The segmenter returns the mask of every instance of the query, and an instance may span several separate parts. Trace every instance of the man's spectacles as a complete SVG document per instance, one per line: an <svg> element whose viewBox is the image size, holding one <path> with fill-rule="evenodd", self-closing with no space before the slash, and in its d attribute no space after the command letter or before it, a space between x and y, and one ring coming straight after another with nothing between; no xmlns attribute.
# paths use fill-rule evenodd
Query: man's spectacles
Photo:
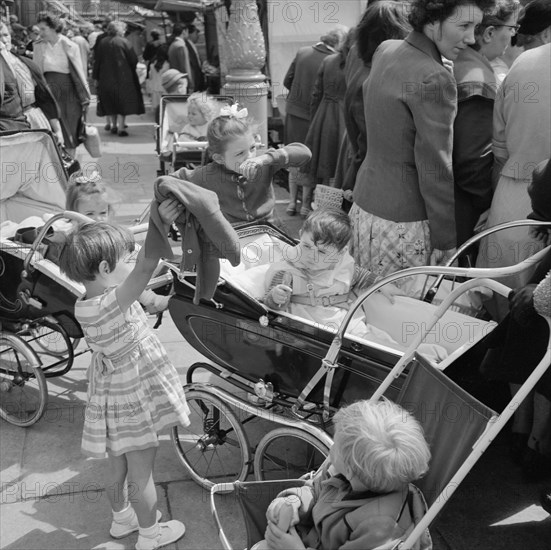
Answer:
<svg viewBox="0 0 551 550"><path fill-rule="evenodd" d="M520 25L509 25L501 24L499 25L492 25L495 27L506 27L510 29L511 34L516 35L518 32L520 28Z"/></svg>

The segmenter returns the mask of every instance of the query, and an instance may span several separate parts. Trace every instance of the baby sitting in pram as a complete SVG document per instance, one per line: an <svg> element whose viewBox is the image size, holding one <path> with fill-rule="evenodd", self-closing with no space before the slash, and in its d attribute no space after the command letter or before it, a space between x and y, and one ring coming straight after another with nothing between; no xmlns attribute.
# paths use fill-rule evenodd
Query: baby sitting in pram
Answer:
<svg viewBox="0 0 551 550"><path fill-rule="evenodd" d="M349 253L347 245L352 235L351 223L347 214L338 209L320 209L313 212L305 221L300 232L300 241L297 246L284 248L282 261L272 264L266 274L265 282L267 291L263 303L274 309L281 309L319 324L324 329L338 329L350 304L357 296L357 292L374 284L378 278L371 272L357 265ZM395 347L397 343L385 332L365 323L362 318L354 318L349 327L349 333ZM394 295L401 292L393 285L385 285L381 291L392 303Z"/></svg>
<svg viewBox="0 0 551 550"><path fill-rule="evenodd" d="M168 127L167 143L163 145L163 150L172 150L173 146L177 145L182 148L186 148L186 144L197 144L197 142L206 142L207 130L210 121L218 115L219 107L215 99L204 93L196 92L187 98L186 107L187 107L185 117L179 112L180 104L176 103L167 105Z"/></svg>

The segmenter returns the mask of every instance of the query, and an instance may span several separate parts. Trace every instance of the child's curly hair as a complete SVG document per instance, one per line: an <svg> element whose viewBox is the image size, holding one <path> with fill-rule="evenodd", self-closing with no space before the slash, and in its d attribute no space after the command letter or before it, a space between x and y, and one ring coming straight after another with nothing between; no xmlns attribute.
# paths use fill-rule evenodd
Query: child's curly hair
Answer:
<svg viewBox="0 0 551 550"><path fill-rule="evenodd" d="M196 92L191 94L187 100L188 108L193 105L200 111L204 118L206 122L212 121L218 114L220 109L218 104L216 100L207 94L200 92Z"/></svg>
<svg viewBox="0 0 551 550"><path fill-rule="evenodd" d="M463 5L474 5L484 12L493 8L495 4L495 0L413 0L409 17L409 21L415 31L422 32L425 25L436 22L441 22L450 17L456 8Z"/></svg>
<svg viewBox="0 0 551 550"><path fill-rule="evenodd" d="M312 212L305 221L301 229L301 234L306 232L311 233L313 241L315 245L331 245L336 247L340 251L347 245L352 236L352 230L350 218L344 211L332 208L322 208Z"/></svg>

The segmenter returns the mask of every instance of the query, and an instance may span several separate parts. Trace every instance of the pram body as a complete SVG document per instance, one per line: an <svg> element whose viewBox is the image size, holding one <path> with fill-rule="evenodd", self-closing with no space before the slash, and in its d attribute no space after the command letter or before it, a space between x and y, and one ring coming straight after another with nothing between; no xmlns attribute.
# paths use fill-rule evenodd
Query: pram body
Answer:
<svg viewBox="0 0 551 550"><path fill-rule="evenodd" d="M453 290L453 299L434 321L437 306L419 299L398 296L393 306L379 293L369 294L354 310L363 309L370 324L390 335L396 345L359 338L338 327L324 327L290 314L270 310L258 299L259 293L243 282L243 271L257 272L263 289L262 269L278 259L274 255L279 243L292 244L292 240L273 226L248 224L238 228L244 267L233 269L222 263L221 281L212 300L193 305L194 274L185 274L175 277L175 292L169 304L169 311L177 327L188 343L211 361L192 364L187 371L188 394L194 411L191 429L174 428L173 437L177 454L194 479L208 489L216 481L244 481L253 469L256 479L276 479L304 473L302 457L308 465L321 463L331 443L331 416L338 408L355 400L370 398L411 346L424 350L417 339L422 333L425 343L444 347L448 356L441 361L428 361L443 370L452 364L495 327L497 323L451 310L450 306L463 295L479 286L476 278L488 274L486 270L470 271L465 268L427 268L414 274L435 277L439 274L476 279L459 293ZM387 398L396 399L410 370L406 368L393 376L384 393ZM273 430L265 426L246 432L255 419L271 420L281 427ZM302 438L302 451L292 454L290 440ZM214 374L212 386L202 383L202 370ZM541 257L541 252L523 265L505 269L524 269ZM224 427L217 431L214 419L219 416ZM278 446L290 451L282 458ZM399 277L413 275L404 271Z"/></svg>

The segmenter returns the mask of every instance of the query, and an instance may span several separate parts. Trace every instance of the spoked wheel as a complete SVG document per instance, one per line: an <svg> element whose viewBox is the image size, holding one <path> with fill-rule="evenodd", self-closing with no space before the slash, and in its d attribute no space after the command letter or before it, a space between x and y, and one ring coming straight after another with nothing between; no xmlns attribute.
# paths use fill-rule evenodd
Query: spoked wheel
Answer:
<svg viewBox="0 0 551 550"><path fill-rule="evenodd" d="M60 376L67 373L72 367L74 360L74 349L79 344L79 339L74 340L70 338L65 328L60 324L46 319L43 319L31 329L26 341L36 349L41 359L43 366L43 371L46 377Z"/></svg>
<svg viewBox="0 0 551 550"><path fill-rule="evenodd" d="M178 456L194 480L204 488L209 489L216 483L226 483L245 480L249 472L251 461L250 447L244 429L232 409L219 398L205 391L191 389L186 392L186 398L190 411L190 425L185 428L179 426L173 428L172 437Z"/></svg>
<svg viewBox="0 0 551 550"><path fill-rule="evenodd" d="M255 452L254 463L254 474L257 481L288 479L296 479L309 472L318 469L329 454L329 447L311 434L294 427L281 427L268 432L259 442Z"/></svg>
<svg viewBox="0 0 551 550"><path fill-rule="evenodd" d="M40 419L45 409L47 401L47 387L46 378L41 368L40 361L30 346L23 340L17 336L3 334L0 338L0 417L17 426L28 427Z"/></svg>

